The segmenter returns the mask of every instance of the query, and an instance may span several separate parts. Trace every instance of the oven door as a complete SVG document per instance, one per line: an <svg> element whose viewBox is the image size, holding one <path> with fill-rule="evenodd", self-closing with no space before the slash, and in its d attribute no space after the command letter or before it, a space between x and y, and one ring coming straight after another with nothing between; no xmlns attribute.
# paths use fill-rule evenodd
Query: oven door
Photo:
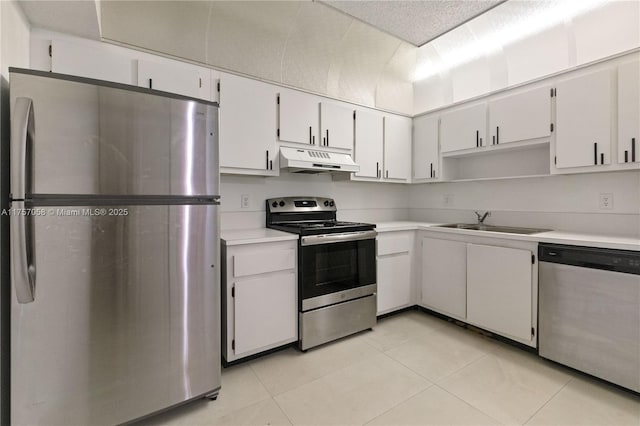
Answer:
<svg viewBox="0 0 640 426"><path fill-rule="evenodd" d="M342 233L307 236L302 237L300 241L299 260L299 281L301 305L301 310L305 311L372 294L376 292L376 267L375 238L377 234L374 230Z"/></svg>

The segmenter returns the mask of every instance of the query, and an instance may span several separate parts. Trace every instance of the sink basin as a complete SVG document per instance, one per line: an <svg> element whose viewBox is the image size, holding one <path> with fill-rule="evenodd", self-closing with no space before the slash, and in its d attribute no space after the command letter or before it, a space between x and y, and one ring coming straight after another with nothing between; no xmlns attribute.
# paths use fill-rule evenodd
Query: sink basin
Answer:
<svg viewBox="0 0 640 426"><path fill-rule="evenodd" d="M518 227L496 226L492 225L478 224L459 224L455 224L435 225L438 227L473 230L495 232L503 233L526 234L533 234L550 231L549 229L526 228Z"/></svg>

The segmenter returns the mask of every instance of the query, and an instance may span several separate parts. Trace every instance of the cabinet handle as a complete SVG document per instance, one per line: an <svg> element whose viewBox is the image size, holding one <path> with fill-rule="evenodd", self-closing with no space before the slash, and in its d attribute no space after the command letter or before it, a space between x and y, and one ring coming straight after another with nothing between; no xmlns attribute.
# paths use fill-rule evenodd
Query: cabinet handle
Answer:
<svg viewBox="0 0 640 426"><path fill-rule="evenodd" d="M479 144L479 132L477 129L476 134L476 147L477 147L481 146Z"/></svg>
<svg viewBox="0 0 640 426"><path fill-rule="evenodd" d="M433 163L430 163L430 177L433 178Z"/></svg>
<svg viewBox="0 0 640 426"><path fill-rule="evenodd" d="M597 147L597 143L594 143L594 164L596 165L598 164L597 157L598 152Z"/></svg>
<svg viewBox="0 0 640 426"><path fill-rule="evenodd" d="M496 129L496 144L499 144L499 126L497 126Z"/></svg>
<svg viewBox="0 0 640 426"><path fill-rule="evenodd" d="M600 164L603 165L604 163L604 153L599 154L601 155L600 160Z"/></svg>
<svg viewBox="0 0 640 426"><path fill-rule="evenodd" d="M484 146L483 145L483 140L481 137L479 140L480 147Z"/></svg>
<svg viewBox="0 0 640 426"><path fill-rule="evenodd" d="M624 153L624 162L627 163L628 161L628 150L625 150Z"/></svg>
<svg viewBox="0 0 640 426"><path fill-rule="evenodd" d="M634 162L636 161L636 139L634 138L632 138L632 147L631 145L632 152L631 157L631 161Z"/></svg>
<svg viewBox="0 0 640 426"><path fill-rule="evenodd" d="M380 173L379 162L377 162L376 165L376 177L379 178L380 178Z"/></svg>
<svg viewBox="0 0 640 426"><path fill-rule="evenodd" d="M496 143L496 138L495 134L492 138L492 144L495 145Z"/></svg>
<svg viewBox="0 0 640 426"><path fill-rule="evenodd" d="M266 169L269 170L269 152L267 149L266 154Z"/></svg>
<svg viewBox="0 0 640 426"><path fill-rule="evenodd" d="M149 78L149 87L150 89L154 88L152 86L152 80L153 79Z"/></svg>
<svg viewBox="0 0 640 426"><path fill-rule="evenodd" d="M326 146L329 146L329 129L327 129L326 132Z"/></svg>
<svg viewBox="0 0 640 426"><path fill-rule="evenodd" d="M273 170L273 161L271 160L269 161L270 165L270 170Z"/></svg>
<svg viewBox="0 0 640 426"><path fill-rule="evenodd" d="M390 171L386 170L386 177L388 180L389 176L389 172Z"/></svg>
<svg viewBox="0 0 640 426"><path fill-rule="evenodd" d="M313 127L309 126L309 143L312 144L312 128Z"/></svg>

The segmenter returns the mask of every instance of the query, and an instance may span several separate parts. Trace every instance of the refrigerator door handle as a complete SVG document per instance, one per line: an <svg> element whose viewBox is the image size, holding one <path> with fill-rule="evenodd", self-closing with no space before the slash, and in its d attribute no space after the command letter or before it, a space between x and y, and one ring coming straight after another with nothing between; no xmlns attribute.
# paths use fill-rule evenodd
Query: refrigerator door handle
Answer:
<svg viewBox="0 0 640 426"><path fill-rule="evenodd" d="M35 267L32 262L33 256L29 246L32 234L28 232L26 220L33 221L33 217L21 213L26 213L24 206L24 202L13 202L11 208L13 212L10 218L11 260L11 278L14 285L18 303L23 304L33 302L35 298Z"/></svg>
<svg viewBox="0 0 640 426"><path fill-rule="evenodd" d="M27 191L30 190L28 180L30 175L27 169L30 166L28 156L30 156L32 141L34 134L33 102L31 98L18 97L15 102L11 126L12 130L11 135L11 197L14 199L23 200Z"/></svg>

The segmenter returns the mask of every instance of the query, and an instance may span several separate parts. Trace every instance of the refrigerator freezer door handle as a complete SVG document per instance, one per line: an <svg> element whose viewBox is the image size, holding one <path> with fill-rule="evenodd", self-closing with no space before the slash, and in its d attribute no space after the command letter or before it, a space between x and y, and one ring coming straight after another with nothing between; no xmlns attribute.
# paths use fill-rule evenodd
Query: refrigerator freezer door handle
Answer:
<svg viewBox="0 0 640 426"><path fill-rule="evenodd" d="M29 165L27 157L31 150L29 145L32 143L29 139L33 137L34 133L33 102L30 98L18 97L15 102L11 126L12 130L11 135L11 198L21 200L25 198L25 193L31 188L27 188L27 184L28 173L27 166Z"/></svg>
<svg viewBox="0 0 640 426"><path fill-rule="evenodd" d="M11 277L15 290L18 302L22 304L33 302L35 297L35 266L31 264L28 245L30 237L27 233L26 221L34 219L30 216L23 215L19 213L24 211L24 202L12 202L12 211L17 212L10 217L11 258Z"/></svg>

